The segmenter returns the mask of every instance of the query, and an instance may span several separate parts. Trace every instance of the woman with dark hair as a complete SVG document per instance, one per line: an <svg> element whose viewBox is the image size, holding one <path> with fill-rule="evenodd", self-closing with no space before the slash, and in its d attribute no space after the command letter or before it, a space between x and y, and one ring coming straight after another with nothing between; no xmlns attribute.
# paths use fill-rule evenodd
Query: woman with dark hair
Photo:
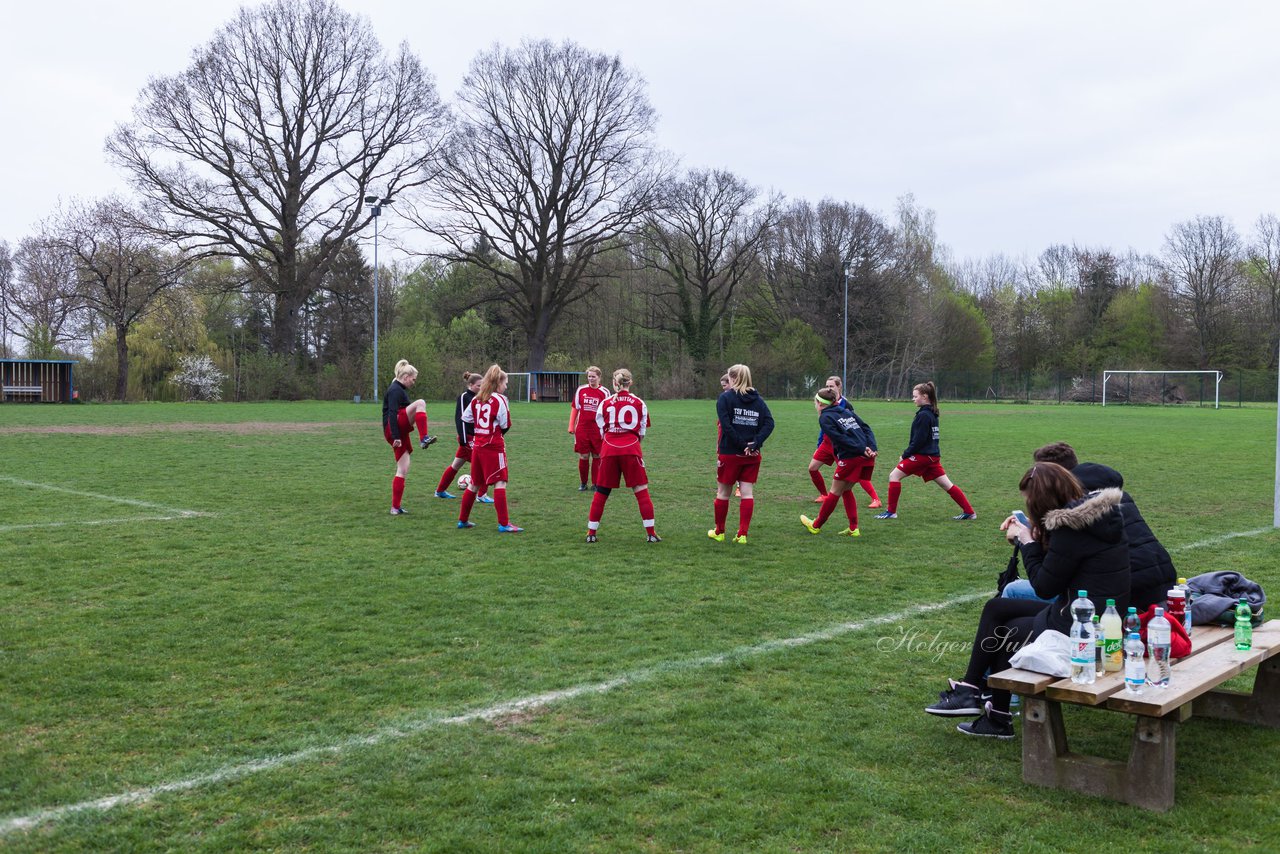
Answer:
<svg viewBox="0 0 1280 854"><path fill-rule="evenodd" d="M1047 629L1069 634L1072 619L1069 608L1078 591L1084 590L1099 614L1110 597L1121 611L1128 606L1130 582L1129 555L1120 508L1121 490L1107 489L1086 495L1080 483L1070 472L1055 463L1036 463L1018 484L1025 501L1029 529L1011 515L1000 526L1009 541L1017 544L1035 592L1050 603L997 597L988 601L982 611L964 679L951 682L927 712L939 716L977 716L975 720L957 726L963 734L1008 739L1013 737L1009 691L987 688L986 675L1007 668L1014 651Z"/></svg>
<svg viewBox="0 0 1280 854"><path fill-rule="evenodd" d="M909 444L897 465L890 475L887 510L876 515L876 519L896 519L902 479L914 475L919 476L926 482L933 481L954 500L962 512L953 518L958 521L974 520L977 516L963 491L948 478L940 462L939 437L939 411L935 386L932 381L914 385L912 401L919 407L911 427Z"/></svg>

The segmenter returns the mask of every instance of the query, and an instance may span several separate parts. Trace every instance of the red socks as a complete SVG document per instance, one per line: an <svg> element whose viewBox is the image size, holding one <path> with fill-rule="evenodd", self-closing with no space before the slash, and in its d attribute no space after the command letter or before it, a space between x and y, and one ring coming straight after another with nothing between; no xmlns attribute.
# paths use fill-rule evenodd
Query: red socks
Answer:
<svg viewBox="0 0 1280 854"><path fill-rule="evenodd" d="M973 509L964 493L959 486L953 484L952 488L946 492L960 507L964 513L969 514L975 513Z"/></svg>
<svg viewBox="0 0 1280 854"><path fill-rule="evenodd" d="M810 470L809 474L820 495L825 496L828 492L824 476L820 470Z"/></svg>
<svg viewBox="0 0 1280 854"><path fill-rule="evenodd" d="M740 517L739 528L737 534L739 536L746 536L749 530L751 520L754 508L754 498L740 498Z"/></svg>
<svg viewBox="0 0 1280 854"><path fill-rule="evenodd" d="M586 482L590 485L594 486L596 483L597 474L600 460L600 457L594 456L590 460L590 479Z"/></svg>
<svg viewBox="0 0 1280 854"><path fill-rule="evenodd" d="M393 495L392 508L399 510L405 486L405 479L398 475L393 478L392 497Z"/></svg>
<svg viewBox="0 0 1280 854"><path fill-rule="evenodd" d="M426 438L428 434L428 419L425 411L415 412L415 422L417 429L420 438Z"/></svg>
<svg viewBox="0 0 1280 854"><path fill-rule="evenodd" d="M847 517L849 521L849 529L858 529L858 515L857 504L853 494L852 489L842 493L843 506Z"/></svg>
<svg viewBox="0 0 1280 854"><path fill-rule="evenodd" d="M838 496L834 493L828 493L824 498L817 517L814 523L814 527L820 528L827 520L833 512L838 500Z"/></svg>
<svg viewBox="0 0 1280 854"><path fill-rule="evenodd" d="M861 486L870 498L874 501L878 501L879 497L875 488L871 480L868 479L858 481L859 486Z"/></svg>
<svg viewBox="0 0 1280 854"><path fill-rule="evenodd" d="M580 479L580 483L584 484L588 484L589 460L579 459L578 462L578 468Z"/></svg>
<svg viewBox="0 0 1280 854"><path fill-rule="evenodd" d="M457 472L451 465L446 467L436 488L436 492L443 492L447 490Z"/></svg>
<svg viewBox="0 0 1280 854"><path fill-rule="evenodd" d="M714 503L715 532L719 534L723 533L725 529L729 505L728 499L721 499L717 498Z"/></svg>
<svg viewBox="0 0 1280 854"><path fill-rule="evenodd" d="M593 497L589 512L588 533L591 533L598 529L607 499L606 495L596 492Z"/></svg>
<svg viewBox="0 0 1280 854"><path fill-rule="evenodd" d="M655 535L655 514L654 507L648 488L636 493L637 504L642 518L642 523L645 528L647 533L651 535Z"/></svg>
<svg viewBox="0 0 1280 854"><path fill-rule="evenodd" d="M510 524L509 519L506 490L504 486L503 488L494 488L494 500L498 523L502 526L506 526Z"/></svg>
<svg viewBox="0 0 1280 854"><path fill-rule="evenodd" d="M896 509L899 499L901 491L901 481L890 481L888 489L888 504L887 511L891 513L896 513Z"/></svg>
<svg viewBox="0 0 1280 854"><path fill-rule="evenodd" d="M468 521L469 515L476 500L477 494L469 489L463 491L459 519L460 523Z"/></svg>

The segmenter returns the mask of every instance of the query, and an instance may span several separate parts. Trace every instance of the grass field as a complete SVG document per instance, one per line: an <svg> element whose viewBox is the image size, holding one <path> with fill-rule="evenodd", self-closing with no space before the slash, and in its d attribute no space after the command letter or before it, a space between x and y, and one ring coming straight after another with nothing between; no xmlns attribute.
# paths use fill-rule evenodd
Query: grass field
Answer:
<svg viewBox="0 0 1280 854"><path fill-rule="evenodd" d="M645 544L634 499L623 489L612 495L596 546L582 543L589 497L579 493L563 405L517 404L508 444L513 519L526 534L497 535L491 507L476 507L477 529L455 530L457 504L431 498L449 443L414 454L403 517L388 516L392 462L373 407L339 403L0 407L0 850L856 851L1090 851L1122 845L1144 851L1275 850L1280 824L1275 788L1280 732L1200 719L1180 728L1177 808L1162 816L1080 795L1023 786L1019 743L971 739L921 711L965 664L979 607L1009 555L996 525L1018 502L1016 483L1036 445L1066 439L1086 458L1116 466L1185 576L1230 567L1279 590L1278 534L1270 529L1276 410L944 404L942 461L979 510L977 523L953 523L956 506L936 487L908 480L897 521L875 521L864 508L861 539L836 538L841 511L820 537L807 535L796 519L816 506L805 469L817 430L811 405L777 403L749 546L711 543L714 413L711 402L657 402L645 447L662 544ZM1068 723L1078 750L1125 756L1132 727L1120 716L1070 708ZM874 480L882 493L914 412L909 403L860 404L886 452ZM429 406L437 430L451 434L451 404ZM1097 726L1087 738L1073 722L1087 716Z"/></svg>

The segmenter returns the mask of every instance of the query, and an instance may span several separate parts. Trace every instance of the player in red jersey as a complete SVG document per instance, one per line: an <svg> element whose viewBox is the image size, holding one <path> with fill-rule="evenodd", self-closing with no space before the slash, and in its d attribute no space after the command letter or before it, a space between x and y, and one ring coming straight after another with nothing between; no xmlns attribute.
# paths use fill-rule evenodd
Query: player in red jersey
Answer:
<svg viewBox="0 0 1280 854"><path fill-rule="evenodd" d="M611 380L616 393L598 406L596 421L602 436L603 450L587 527L586 543L595 543L605 504L611 491L624 481L635 494L648 543L662 542L655 529L654 509L648 487L648 480L640 443L650 423L647 407L643 400L631 393L632 375L626 368L615 371Z"/></svg>
<svg viewBox="0 0 1280 854"><path fill-rule="evenodd" d="M753 489L759 473L762 446L774 429L774 421L767 405L751 385L750 368L738 363L727 370L730 386L717 400L717 412L721 429L718 451L717 476L717 495L714 505L715 527L707 532L711 539L723 543L732 486L737 481L741 491L739 528L733 542L745 545L754 506Z"/></svg>
<svg viewBox="0 0 1280 854"><path fill-rule="evenodd" d="M595 485L600 456L602 452L601 433L596 420L598 405L610 395L601 386L602 371L597 365L586 368L587 384L578 387L573 396L568 432L574 436L574 451L578 456L580 483L579 491L587 491L589 483Z"/></svg>
<svg viewBox="0 0 1280 854"><path fill-rule="evenodd" d="M510 523L506 490L509 477L504 437L511 425L509 403L504 394L509 376L495 363L487 371L482 379L478 393L462 416L463 421L473 426L471 465L472 482L463 493L458 528L475 527L468 517L475 502L478 490L493 485L499 533L519 533L525 530Z"/></svg>
<svg viewBox="0 0 1280 854"><path fill-rule="evenodd" d="M410 403L407 391L416 382L418 370L403 358L395 365L395 377L383 396L382 417L385 439L393 448L397 473L393 476L391 515L401 515L407 512L401 505L402 498L413 451L411 434L416 426L421 438L420 447L424 449L437 440L428 434L428 420L425 411L425 403L421 398Z"/></svg>
<svg viewBox="0 0 1280 854"><path fill-rule="evenodd" d="M458 446L453 459L443 472L435 492L435 497L443 499L452 499L456 497L447 491L456 474L464 463L471 460L471 443L472 425L463 421L463 413L470 408L470 404L478 392L482 378L480 374L467 371L462 376L465 388L456 400L455 407L455 428L457 436ZM482 503L492 503L492 499L487 497L482 488L478 500Z"/></svg>
<svg viewBox="0 0 1280 854"><path fill-rule="evenodd" d="M962 512L952 518L958 521L970 521L976 519L976 513L962 490L949 479L940 462L939 433L939 414L935 383L925 382L913 387L913 403L919 407L912 423L908 447L903 451L900 461L890 475L887 509L874 518L881 519L896 519L902 480L915 474L927 482L933 481L954 500Z"/></svg>
<svg viewBox="0 0 1280 854"><path fill-rule="evenodd" d="M823 465L834 465L837 457L830 437L820 430L819 441L808 467L809 474L819 494L814 503L822 503L829 492L824 477L820 470ZM858 483L872 499L868 506L873 510L882 506L871 479L874 469L874 458L869 458L860 473L862 476ZM833 375L827 378L825 385L836 393L836 407L843 409L851 408L843 396L843 384L841 378Z"/></svg>

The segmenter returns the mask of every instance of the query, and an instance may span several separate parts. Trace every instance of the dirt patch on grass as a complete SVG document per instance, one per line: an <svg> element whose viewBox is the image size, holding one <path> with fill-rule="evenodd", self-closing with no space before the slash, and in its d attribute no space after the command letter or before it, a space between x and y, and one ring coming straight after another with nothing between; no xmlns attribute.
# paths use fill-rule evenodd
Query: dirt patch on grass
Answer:
<svg viewBox="0 0 1280 854"><path fill-rule="evenodd" d="M223 423L195 423L187 422L123 425L53 425L0 427L0 434L38 433L43 434L128 435L138 435L152 433L226 433L236 435L248 435L271 432L315 432L336 427L350 427L363 429L365 425L355 424L351 422L281 422L250 421Z"/></svg>

